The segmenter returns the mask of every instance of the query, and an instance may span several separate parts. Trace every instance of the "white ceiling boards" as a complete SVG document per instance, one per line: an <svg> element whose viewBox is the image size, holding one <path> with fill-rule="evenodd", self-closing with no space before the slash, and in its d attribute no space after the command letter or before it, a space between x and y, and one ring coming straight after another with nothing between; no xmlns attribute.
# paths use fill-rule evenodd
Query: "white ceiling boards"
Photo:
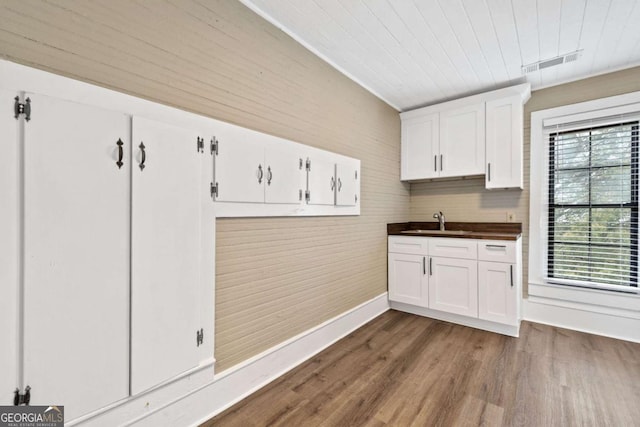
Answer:
<svg viewBox="0 0 640 427"><path fill-rule="evenodd" d="M640 20L640 1L633 0L240 0L246 5L273 23L356 82L401 111L485 90L495 89L525 78L535 89L640 64L640 31L636 23ZM523 74L521 67L576 52L580 52L577 60Z"/></svg>

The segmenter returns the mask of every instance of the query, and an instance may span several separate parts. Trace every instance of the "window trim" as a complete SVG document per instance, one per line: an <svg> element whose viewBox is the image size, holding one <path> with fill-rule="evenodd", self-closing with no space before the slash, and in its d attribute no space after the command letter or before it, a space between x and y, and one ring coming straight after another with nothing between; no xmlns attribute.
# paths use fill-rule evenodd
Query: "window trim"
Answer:
<svg viewBox="0 0 640 427"><path fill-rule="evenodd" d="M631 210L631 224L638 224L638 215L640 206L638 198L638 130L640 126L640 116L627 115L624 119L605 124L599 123L594 126L590 124L586 124L582 127L575 129L543 133L549 144L549 160L555 157L556 137L561 134L589 131L589 166L574 169L592 171L591 156L592 150L591 146L592 138L591 131L595 129L609 128L610 127L631 125L631 150L630 161L631 197L629 203L592 203L592 192L591 177L589 177L589 204L574 204L562 205L562 207L584 209L589 209L591 217L591 209L604 208L625 208ZM594 283L573 279L558 278L552 275L554 260L554 241L552 229L547 226L547 282L552 283L559 281L566 281L562 284L585 287L605 289L610 287L603 283ZM632 242L636 241L636 246L630 246L630 287L638 288L638 256L637 252L638 236L638 227L630 230ZM547 179L549 191L548 196L549 203L547 210L548 224L552 221L554 208L558 207L559 203L552 204L554 197L554 164L549 161L547 162L548 170ZM591 241L591 231L589 231L589 243L576 243L576 246L585 246L590 248L594 246ZM616 285L612 285L610 290L627 291ZM620 167L621 165L598 166L598 168Z"/></svg>
<svg viewBox="0 0 640 427"><path fill-rule="evenodd" d="M531 112L530 145L530 181L529 252L528 268L529 295L550 298L557 294L554 289L562 288L565 296L571 294L573 290L577 298L575 302L581 302L582 296L592 293L598 294L597 305L617 307L617 297L639 298L640 287L622 289L618 286L600 286L596 289L591 287L589 283L554 279L549 278L547 272L548 246L548 201L544 189L548 184L549 167L548 163L549 143L544 126L568 124L573 122L607 118L618 115L640 113L640 91L604 98ZM593 305L594 299L587 298L583 302ZM613 289L620 292L611 292Z"/></svg>

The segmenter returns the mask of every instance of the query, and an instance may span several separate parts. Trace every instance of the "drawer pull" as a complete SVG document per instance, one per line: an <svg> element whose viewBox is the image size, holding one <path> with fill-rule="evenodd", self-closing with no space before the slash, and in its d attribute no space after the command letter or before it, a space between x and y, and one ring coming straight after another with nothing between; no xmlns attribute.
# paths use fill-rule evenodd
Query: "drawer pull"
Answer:
<svg viewBox="0 0 640 427"><path fill-rule="evenodd" d="M489 244L484 246L487 248L491 248L502 249L506 249L506 245L493 245Z"/></svg>
<svg viewBox="0 0 640 427"><path fill-rule="evenodd" d="M426 259L423 255L423 275L426 275Z"/></svg>

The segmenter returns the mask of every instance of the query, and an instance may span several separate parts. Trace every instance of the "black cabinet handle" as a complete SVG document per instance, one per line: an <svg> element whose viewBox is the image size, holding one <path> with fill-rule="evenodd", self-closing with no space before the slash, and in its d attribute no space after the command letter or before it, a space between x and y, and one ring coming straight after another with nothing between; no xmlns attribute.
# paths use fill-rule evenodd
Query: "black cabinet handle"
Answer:
<svg viewBox="0 0 640 427"><path fill-rule="evenodd" d="M331 177L330 186L332 191L334 190L335 186L335 178L333 177Z"/></svg>
<svg viewBox="0 0 640 427"><path fill-rule="evenodd" d="M426 259L423 255L423 275L426 275Z"/></svg>
<svg viewBox="0 0 640 427"><path fill-rule="evenodd" d="M490 183L491 179L491 163L488 163L488 180Z"/></svg>
<svg viewBox="0 0 640 427"><path fill-rule="evenodd" d="M510 277L511 287L515 286L514 285L513 272L513 265L510 265Z"/></svg>
<svg viewBox="0 0 640 427"><path fill-rule="evenodd" d="M443 156L441 153L440 158L440 171L444 170L443 169Z"/></svg>
<svg viewBox="0 0 640 427"><path fill-rule="evenodd" d="M145 146L143 142L140 143L139 147L141 151L141 161L139 165L141 171L143 171L145 167L146 157L146 155Z"/></svg>
<svg viewBox="0 0 640 427"><path fill-rule="evenodd" d="M341 190L342 185L341 180L339 177L337 181L338 183L338 192L342 191Z"/></svg>
<svg viewBox="0 0 640 427"><path fill-rule="evenodd" d="M263 170L261 165L259 163L258 170L258 183L261 184L264 175Z"/></svg>
<svg viewBox="0 0 640 427"><path fill-rule="evenodd" d="M429 274L431 277L433 273L432 270L432 258L430 258L429 267Z"/></svg>
<svg viewBox="0 0 640 427"><path fill-rule="evenodd" d="M270 185L272 180L272 172L270 166L267 169L267 184Z"/></svg>
<svg viewBox="0 0 640 427"><path fill-rule="evenodd" d="M437 171L437 155L434 155L434 171Z"/></svg>
<svg viewBox="0 0 640 427"><path fill-rule="evenodd" d="M123 143L121 139L119 138L116 144L117 144L118 150L118 159L116 163L119 169L123 166Z"/></svg>

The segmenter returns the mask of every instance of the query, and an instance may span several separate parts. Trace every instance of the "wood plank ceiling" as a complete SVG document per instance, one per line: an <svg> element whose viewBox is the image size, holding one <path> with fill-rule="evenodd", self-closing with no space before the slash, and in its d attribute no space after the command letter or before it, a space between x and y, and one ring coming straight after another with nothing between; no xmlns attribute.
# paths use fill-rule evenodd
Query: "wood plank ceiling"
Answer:
<svg viewBox="0 0 640 427"><path fill-rule="evenodd" d="M519 82L529 81L534 89L553 85L640 64L640 0L240 0L246 5L276 25L339 70L380 98L401 111ZM526 74L522 73L522 66L582 50L578 60Z"/></svg>

